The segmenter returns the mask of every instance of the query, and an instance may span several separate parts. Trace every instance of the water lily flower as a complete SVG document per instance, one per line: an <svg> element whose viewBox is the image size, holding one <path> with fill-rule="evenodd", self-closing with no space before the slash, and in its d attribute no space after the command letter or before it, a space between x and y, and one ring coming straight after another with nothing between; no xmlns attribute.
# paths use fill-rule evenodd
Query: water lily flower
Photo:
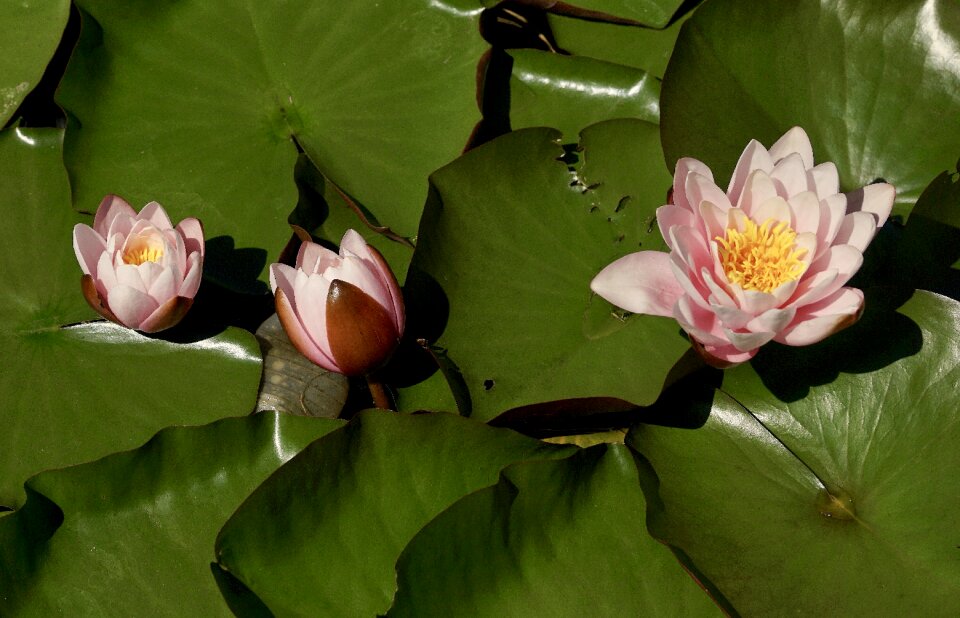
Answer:
<svg viewBox="0 0 960 618"><path fill-rule="evenodd" d="M73 246L83 273L81 285L84 296L92 308L110 321L147 333L154 333L177 325L191 307L201 281L205 246L201 222L194 218L186 218L174 227L162 206L156 202L149 202L138 214L123 198L109 194L101 202L95 215L93 227L79 223L73 229Z"/></svg>
<svg viewBox="0 0 960 618"><path fill-rule="evenodd" d="M850 193L840 193L837 169L830 161L815 166L810 142L802 127L793 127L768 150L755 140L750 142L741 155L726 192L718 187L709 168L697 159L683 158L676 163L671 203L657 209L657 222L670 252L643 251L620 258L603 269L590 284L592 290L613 304L634 313L673 317L688 334L695 349L713 366L725 367L751 359L761 346L772 340L792 346L810 345L855 322L863 311L863 292L845 285L861 266L865 249L890 214L895 197L895 187L885 183L872 184Z"/></svg>
<svg viewBox="0 0 960 618"><path fill-rule="evenodd" d="M277 263L271 265L270 276L278 316L293 345L311 361L328 370L350 376L365 375L382 366L389 358L399 343L405 324L405 310L397 280L379 252L365 242L362 236L354 230L348 230L342 238L339 255L315 243L307 241L300 246L295 268Z"/></svg>

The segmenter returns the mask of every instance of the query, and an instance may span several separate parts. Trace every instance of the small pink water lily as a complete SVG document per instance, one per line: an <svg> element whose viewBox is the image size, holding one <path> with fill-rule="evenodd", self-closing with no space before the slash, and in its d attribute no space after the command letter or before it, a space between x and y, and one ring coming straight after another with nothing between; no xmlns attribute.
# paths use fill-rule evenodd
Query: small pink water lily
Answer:
<svg viewBox="0 0 960 618"><path fill-rule="evenodd" d="M270 276L278 316L292 343L304 356L325 369L350 376L369 374L387 361L399 343L405 324L405 310L399 286L390 268L377 250L367 244L361 235L349 229L342 238L339 255L315 243L307 241L300 246L295 268L277 263L271 265Z"/></svg>
<svg viewBox="0 0 960 618"><path fill-rule="evenodd" d="M109 194L101 202L95 215L93 227L79 223L73 229L73 246L83 273L81 283L84 296L92 308L108 320L147 333L157 332L176 325L191 307L201 281L204 253L204 237L201 223L196 218L186 218L174 228L162 205L150 201L138 214L123 198Z"/></svg>
<svg viewBox="0 0 960 618"><path fill-rule="evenodd" d="M846 194L839 193L838 170L830 161L814 166L812 147L804 129L793 127L768 150L752 140L741 154L726 193L717 186L710 169L697 159L684 158L677 161L671 203L657 209L657 222L670 252L644 251L624 256L603 269L591 282L591 289L611 303L634 313L673 317L688 334L694 346L709 363L721 367L746 362L769 340L795 346L810 345L855 322L863 311L863 292L844 285L862 265L863 252L890 214L895 197L895 187L880 182Z"/></svg>

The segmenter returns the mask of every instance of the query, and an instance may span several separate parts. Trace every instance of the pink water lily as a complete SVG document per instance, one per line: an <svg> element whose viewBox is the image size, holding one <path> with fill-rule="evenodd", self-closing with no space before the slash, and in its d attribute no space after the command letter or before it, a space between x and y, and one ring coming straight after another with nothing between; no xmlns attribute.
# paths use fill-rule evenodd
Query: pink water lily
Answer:
<svg viewBox="0 0 960 618"><path fill-rule="evenodd" d="M93 227L79 223L73 229L73 246L83 273L81 283L84 296L92 308L104 317L114 322L143 332L152 333L172 327L180 321L191 307L201 281L205 246L201 222L194 218L187 218L174 227L162 206L156 202L149 202L138 214L123 198L109 194L101 202L95 215Z"/></svg>
<svg viewBox="0 0 960 618"><path fill-rule="evenodd" d="M591 282L591 289L613 304L635 313L673 317L688 334L694 346L709 363L721 367L741 363L753 357L761 346L772 340L792 346L810 345L857 321L863 309L863 292L845 285L861 266L865 249L890 214L895 197L895 187L885 183L872 184L850 193L840 193L837 169L830 161L814 166L812 147L804 129L793 127L768 150L755 140L750 142L741 155L725 193L716 183L710 169L697 159L683 158L676 163L671 203L657 209L657 222L670 252L643 251L625 256L605 267Z"/></svg>
<svg viewBox="0 0 960 618"><path fill-rule="evenodd" d="M339 254L312 242L304 242L299 249L295 267L277 263L270 266L270 277L278 316L293 345L311 361L331 371L351 376L368 374L386 362L399 343L405 324L405 310L399 286L390 268L377 250L367 244L361 235L349 229L342 238Z"/></svg>

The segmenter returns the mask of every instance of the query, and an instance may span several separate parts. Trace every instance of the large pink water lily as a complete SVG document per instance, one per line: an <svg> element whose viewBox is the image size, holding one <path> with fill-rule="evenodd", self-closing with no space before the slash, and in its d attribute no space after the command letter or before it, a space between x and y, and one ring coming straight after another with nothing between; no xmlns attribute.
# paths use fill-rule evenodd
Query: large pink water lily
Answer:
<svg viewBox="0 0 960 618"><path fill-rule="evenodd" d="M688 334L695 348L714 366L727 366L750 360L761 346L772 340L792 346L810 345L857 321L863 309L863 292L845 285L861 266L865 249L889 215L895 198L894 186L880 182L846 194L839 193L837 168L830 162L814 165L811 143L802 128L793 127L768 150L755 140L750 142L741 155L726 192L718 187L709 168L697 159L684 158L677 161L671 203L657 209L657 222L670 252L644 251L624 256L603 269L590 284L592 290L615 305L635 313L674 317Z"/></svg>
<svg viewBox="0 0 960 618"><path fill-rule="evenodd" d="M270 265L270 278L279 319L294 346L311 361L331 371L351 376L368 374L382 365L397 347L405 326L405 310L399 286L390 268L377 250L367 244L361 235L349 229L343 236L338 254L312 242L304 242L299 249L295 268L279 263Z"/></svg>
<svg viewBox="0 0 960 618"><path fill-rule="evenodd" d="M73 245L83 273L81 282L84 296L93 309L109 320L143 332L152 333L172 327L182 319L191 306L200 284L205 247L201 222L194 218L187 218L174 227L162 206L156 202L150 202L138 213L123 199L114 195L109 195L102 200L95 215L93 227L78 223L73 230Z"/></svg>

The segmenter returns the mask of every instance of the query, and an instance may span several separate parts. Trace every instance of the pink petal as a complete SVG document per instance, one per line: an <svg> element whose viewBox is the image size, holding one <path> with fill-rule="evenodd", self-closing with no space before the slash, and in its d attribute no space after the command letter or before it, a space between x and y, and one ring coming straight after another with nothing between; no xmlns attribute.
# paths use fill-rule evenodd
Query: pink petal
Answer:
<svg viewBox="0 0 960 618"><path fill-rule="evenodd" d="M73 230L73 247L79 264L84 274L96 276L97 265L101 256L106 250L106 244L104 238L93 229L85 224L76 224Z"/></svg>
<svg viewBox="0 0 960 618"><path fill-rule="evenodd" d="M693 227L697 225L697 221L692 211L672 204L668 204L658 208L656 212L657 221L662 237L670 249L673 249L672 242L669 231L672 227L679 226Z"/></svg>
<svg viewBox="0 0 960 618"><path fill-rule="evenodd" d="M792 307L786 308L777 308L771 309L756 317L746 325L747 330L755 332L767 332L778 333L787 327L791 322L796 314L796 309Z"/></svg>
<svg viewBox="0 0 960 618"><path fill-rule="evenodd" d="M161 305L177 295L179 281L176 281L173 268L163 268L161 272L157 275L148 289L148 294L156 300Z"/></svg>
<svg viewBox="0 0 960 618"><path fill-rule="evenodd" d="M847 213L859 211L873 213L877 218L877 228L882 227L888 218L893 206L896 195L896 190L892 185L885 183L876 183L846 194L847 200Z"/></svg>
<svg viewBox="0 0 960 618"><path fill-rule="evenodd" d="M807 170L800 154L794 153L789 155L778 163L770 175L772 180L777 188L778 193L781 197L788 198L807 190L808 185L807 176Z"/></svg>
<svg viewBox="0 0 960 618"><path fill-rule="evenodd" d="M341 260L340 256L336 253L316 243L310 242L303 242L300 246L296 261L297 268L301 268L308 274L323 273L327 268L339 265Z"/></svg>
<svg viewBox="0 0 960 618"><path fill-rule="evenodd" d="M270 265L269 274L271 290L275 295L279 287L286 295L289 301L293 296L293 284L298 269L296 269L284 264L274 263Z"/></svg>
<svg viewBox="0 0 960 618"><path fill-rule="evenodd" d="M137 273L140 277L143 284L143 288L148 294L155 281L168 269L157 263L148 261L136 266ZM160 303L165 302L165 297Z"/></svg>
<svg viewBox="0 0 960 618"><path fill-rule="evenodd" d="M862 253L872 240L876 232L876 217L872 213L864 212L853 212L845 216L834 240L834 245L850 245L856 248Z"/></svg>
<svg viewBox="0 0 960 618"><path fill-rule="evenodd" d="M741 195L748 178L754 170L760 169L769 174L773 169L773 161L768 152L757 140L751 140L741 154L729 184L727 194L731 203L739 204Z"/></svg>
<svg viewBox="0 0 960 618"><path fill-rule="evenodd" d="M146 295L146 288L137 266L120 262L121 263L115 265L115 271L118 285L130 287Z"/></svg>
<svg viewBox="0 0 960 618"><path fill-rule="evenodd" d="M747 212L751 212L757 205L773 197L777 196L777 191L775 185L766 171L759 169L753 171L747 179L742 192L737 202L737 207L742 209Z"/></svg>
<svg viewBox="0 0 960 618"><path fill-rule="evenodd" d="M721 280L712 272L707 268L701 269L701 279L708 289L710 293L709 297L711 306L717 304L729 307L737 308L738 304L733 298L729 290L725 287L725 278Z"/></svg>
<svg viewBox="0 0 960 618"><path fill-rule="evenodd" d="M853 288L841 288L815 305L799 312L793 323L776 337L777 341L788 345L797 346L809 345L820 341L830 335L856 322L860 315L863 305L863 295L860 290Z"/></svg>
<svg viewBox="0 0 960 618"><path fill-rule="evenodd" d="M845 216L847 207L847 198L842 194L835 194L821 201L820 205L821 209L821 216L820 225L817 231L819 252L821 253L831 246Z"/></svg>
<svg viewBox="0 0 960 618"><path fill-rule="evenodd" d="M642 251L624 256L605 267L592 281L590 285L591 290L612 304L634 313L669 317L673 315L673 308L683 291L672 272L669 254L657 251Z"/></svg>
<svg viewBox="0 0 960 618"><path fill-rule="evenodd" d="M198 290L202 279L202 267L201 258L198 253L192 253L187 260L187 271L185 276L177 291L177 295L185 298L192 299L196 296Z"/></svg>
<svg viewBox="0 0 960 618"><path fill-rule="evenodd" d="M699 213L700 209L700 205L704 200L712 203L723 211L727 211L731 208L731 204L725 193L713 182L712 178L708 177L696 172L692 172L687 175L685 186L686 197L693 213Z"/></svg>
<svg viewBox="0 0 960 618"><path fill-rule="evenodd" d="M139 329L142 322L159 307L157 301L144 292L124 284L120 284L109 291L107 302L110 309L122 324L130 328Z"/></svg>
<svg viewBox="0 0 960 618"><path fill-rule="evenodd" d="M728 215L729 209L725 211L709 201L704 201L700 203L699 211L705 230L706 238L714 241L717 237L724 238L727 227Z"/></svg>
<svg viewBox="0 0 960 618"><path fill-rule="evenodd" d="M106 238L113 222L117 215L125 215L130 218L136 217L136 211L124 200L118 196L114 195L107 195L103 199L98 207L94 220L94 229L102 236Z"/></svg>
<svg viewBox="0 0 960 618"><path fill-rule="evenodd" d="M749 352L757 349L774 338L775 333L771 332L736 332L728 329L724 329L725 334L735 349L741 352Z"/></svg>
<svg viewBox="0 0 960 618"><path fill-rule="evenodd" d="M276 304L277 314L286 333L297 350L312 362L330 371L340 372L340 368L327 353L318 348L304 328L303 325L282 288L276 294Z"/></svg>
<svg viewBox="0 0 960 618"><path fill-rule="evenodd" d="M341 240L340 247L340 255L343 256L345 250L359 256L364 259L372 259L369 252L369 246L361 234L352 229L348 229L344 234Z"/></svg>
<svg viewBox="0 0 960 618"><path fill-rule="evenodd" d="M205 255L205 247L204 234L202 224L198 219L190 217L183 220L175 227L184 241L185 255L195 252L199 253L201 260Z"/></svg>
<svg viewBox="0 0 960 618"><path fill-rule="evenodd" d="M698 160L686 157L678 160L675 168L673 188L673 204L679 207L694 212L686 196L686 180L688 175L695 172L713 181L713 176L711 170L704 164Z"/></svg>
<svg viewBox="0 0 960 618"><path fill-rule="evenodd" d="M713 305L714 312L724 328L734 330L744 328L750 321L754 319L754 315L736 307L724 305Z"/></svg>
<svg viewBox="0 0 960 618"><path fill-rule="evenodd" d="M771 293L762 292L757 290L743 290L743 300L741 306L743 310L755 316L759 315L771 309L777 305L777 298Z"/></svg>
<svg viewBox="0 0 960 618"><path fill-rule="evenodd" d="M787 202L782 197L774 197L763 202L754 208L752 213L748 213L751 219L758 225L762 225L768 221L772 220L771 227L773 227L780 222L785 222L789 225L792 217L791 210Z"/></svg>
<svg viewBox="0 0 960 618"><path fill-rule="evenodd" d="M316 346L331 361L335 360L331 354L326 319L327 297L329 293L331 282L321 275L310 275L304 280L296 282L295 289L296 299L294 307L304 329Z"/></svg>
<svg viewBox="0 0 960 618"><path fill-rule="evenodd" d="M683 291L684 296L692 300L705 310L709 310L710 306L707 299L710 294L709 290L699 279L699 277L691 277L691 273L678 255L674 253L670 255L670 267L677 282Z"/></svg>
<svg viewBox="0 0 960 618"><path fill-rule="evenodd" d="M707 356L703 359L714 367L724 368L739 364L748 361L756 355L758 349L746 351L741 351L731 344L727 344L719 346L703 345L698 346L695 342L694 348L703 356Z"/></svg>
<svg viewBox="0 0 960 618"><path fill-rule="evenodd" d="M810 141L805 131L800 126L796 126L789 130L769 148L769 152L772 159L776 163L793 153L797 153L800 157L805 168L808 169L813 167L813 153Z"/></svg>
<svg viewBox="0 0 960 618"><path fill-rule="evenodd" d="M684 330L690 335L705 344L714 345L725 345L729 343L723 336L723 331L718 323L717 316L709 309L705 309L694 303L686 296L681 296L674 307L673 316Z"/></svg>
<svg viewBox="0 0 960 618"><path fill-rule="evenodd" d="M824 199L839 192L839 179L837 170L835 164L831 162L825 162L807 170L808 189L815 192L820 200Z"/></svg>
<svg viewBox="0 0 960 618"><path fill-rule="evenodd" d="M332 267L323 272L323 277L329 281L338 279L355 285L374 299L391 314L393 310L393 300L381 277L375 270L376 266L369 260L365 260L348 250L340 249L346 254L339 267Z"/></svg>
<svg viewBox="0 0 960 618"><path fill-rule="evenodd" d="M106 298L109 290L117 285L117 280L116 273L108 253L104 252L101 255L97 265L95 278L96 288L102 298Z"/></svg>
<svg viewBox="0 0 960 618"><path fill-rule="evenodd" d="M405 323L405 307L402 294L397 281L392 271L386 261L377 249L373 247L369 247L371 257L376 266L377 272L389 294L392 301L392 311L390 311L399 334L403 334Z"/></svg>
<svg viewBox="0 0 960 618"><path fill-rule="evenodd" d="M819 227L820 221L820 202L816 194L810 191L804 191L790 198L789 205L793 216L791 225L798 234L809 232L816 233Z"/></svg>
<svg viewBox="0 0 960 618"><path fill-rule="evenodd" d="M818 240L815 234L811 232L803 232L795 237L794 244L797 249L802 249L805 251L800 259L808 268L815 258L818 248L817 244Z"/></svg>
<svg viewBox="0 0 960 618"><path fill-rule="evenodd" d="M804 278L789 304L799 307L819 301L823 297L833 293L847 282L859 269L863 261L862 253L852 246L848 245L835 245L812 263L808 271L810 276ZM830 275L834 270L838 274L832 279ZM821 277L817 277L821 273L826 273Z"/></svg>
<svg viewBox="0 0 960 618"><path fill-rule="evenodd" d="M140 212L136 218L140 220L145 220L149 221L157 228L161 230L166 230L173 229L172 223L169 218L166 212L160 204L154 201L150 201Z"/></svg>
<svg viewBox="0 0 960 618"><path fill-rule="evenodd" d="M702 267L713 265L713 258L709 251L707 242L701 231L687 227L674 227L671 232L675 249L673 254L681 259L686 265L691 274L699 273Z"/></svg>

